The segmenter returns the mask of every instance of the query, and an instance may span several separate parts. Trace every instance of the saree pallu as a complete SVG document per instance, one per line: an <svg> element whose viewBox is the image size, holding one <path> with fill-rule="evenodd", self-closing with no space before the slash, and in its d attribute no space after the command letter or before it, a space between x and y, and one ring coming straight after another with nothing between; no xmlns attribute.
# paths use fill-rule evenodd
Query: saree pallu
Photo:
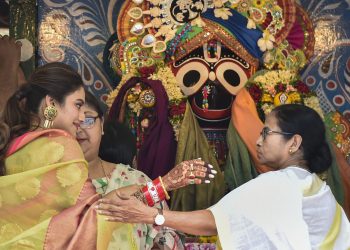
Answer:
<svg viewBox="0 0 350 250"><path fill-rule="evenodd" d="M103 220L98 220L92 205L99 198L92 185L88 180L88 168L79 144L65 132L61 130L47 130L27 133L13 141L10 146L5 163L7 176L0 176L0 249L18 249L22 248L35 249L103 249L104 240L108 240L108 236L117 223L110 223L110 226L100 227L97 222L108 223ZM100 228L104 229L104 234L97 232Z"/></svg>
<svg viewBox="0 0 350 250"><path fill-rule="evenodd" d="M223 249L328 249L350 250L350 224L342 208L335 199L328 185L315 174L310 173L298 167L293 166L277 171L272 171L263 174L232 191L210 209L214 216Z"/></svg>

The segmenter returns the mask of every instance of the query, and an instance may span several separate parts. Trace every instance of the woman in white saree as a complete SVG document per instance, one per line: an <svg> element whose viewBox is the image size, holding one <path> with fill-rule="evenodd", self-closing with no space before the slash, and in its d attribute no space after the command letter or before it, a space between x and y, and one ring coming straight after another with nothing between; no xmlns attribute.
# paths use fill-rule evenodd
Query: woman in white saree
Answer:
<svg viewBox="0 0 350 250"><path fill-rule="evenodd" d="M164 211L165 225L190 234L207 235L218 235L223 249L346 249L350 249L350 223L342 208L335 199L328 185L317 175L325 173L331 164L332 160L325 133L325 128L321 118L315 111L305 106L292 104L278 106L266 118L265 125L257 142L257 154L260 162L277 170L265 173L230 192L215 205L205 210L186 212ZM142 204L135 199L124 198L118 201L105 199L98 205L98 212L109 216L109 220L134 222L153 223L157 210Z"/></svg>

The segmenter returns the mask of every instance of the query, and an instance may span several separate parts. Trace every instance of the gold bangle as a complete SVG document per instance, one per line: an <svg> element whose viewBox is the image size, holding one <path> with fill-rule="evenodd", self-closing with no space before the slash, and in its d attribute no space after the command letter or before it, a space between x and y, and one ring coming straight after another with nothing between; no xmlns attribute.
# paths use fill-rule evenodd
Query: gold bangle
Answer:
<svg viewBox="0 0 350 250"><path fill-rule="evenodd" d="M160 175L159 178L161 185L164 190L165 195L167 200L171 199L170 198L169 194L168 193L162 180L161 176Z"/></svg>

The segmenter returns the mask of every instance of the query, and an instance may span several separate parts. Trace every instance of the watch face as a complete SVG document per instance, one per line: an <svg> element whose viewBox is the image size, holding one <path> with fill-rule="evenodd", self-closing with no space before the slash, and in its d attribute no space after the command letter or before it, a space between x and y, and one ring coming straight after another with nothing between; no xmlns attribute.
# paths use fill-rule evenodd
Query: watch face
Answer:
<svg viewBox="0 0 350 250"><path fill-rule="evenodd" d="M155 217L155 224L158 225L163 225L165 221L165 219L163 215L159 214Z"/></svg>

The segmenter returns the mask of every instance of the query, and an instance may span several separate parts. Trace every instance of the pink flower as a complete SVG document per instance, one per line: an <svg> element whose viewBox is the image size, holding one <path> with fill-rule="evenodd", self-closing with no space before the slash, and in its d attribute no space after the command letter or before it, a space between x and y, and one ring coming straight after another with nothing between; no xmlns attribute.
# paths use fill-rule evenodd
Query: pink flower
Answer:
<svg viewBox="0 0 350 250"><path fill-rule="evenodd" d="M174 104L170 106L170 116L174 117L175 116L183 115L185 113L186 107L186 102L181 102L180 104L176 105Z"/></svg>
<svg viewBox="0 0 350 250"><path fill-rule="evenodd" d="M298 92L302 94L306 94L310 92L310 91L307 85L303 82L299 80L295 85L295 87L298 91Z"/></svg>
<svg viewBox="0 0 350 250"><path fill-rule="evenodd" d="M255 103L258 103L260 100L262 95L262 91L261 90L258 86L254 84L255 85L251 85L248 89L249 92L253 99Z"/></svg>

